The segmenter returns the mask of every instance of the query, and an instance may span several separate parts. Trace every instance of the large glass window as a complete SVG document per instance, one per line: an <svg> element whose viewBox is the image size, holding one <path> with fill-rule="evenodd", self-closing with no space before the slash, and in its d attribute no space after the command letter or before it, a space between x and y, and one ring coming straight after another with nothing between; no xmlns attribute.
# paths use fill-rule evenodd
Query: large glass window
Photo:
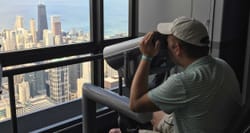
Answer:
<svg viewBox="0 0 250 133"><path fill-rule="evenodd" d="M46 47L50 46L68 44L86 42L90 40L89 33L89 27L90 22L89 17L89 0L55 0L51 1L45 0L21 0L23 1L15 0L10 1L0 1L1 5L5 5L0 9L0 44L2 44L1 51L11 51L27 49L34 48Z"/></svg>
<svg viewBox="0 0 250 133"><path fill-rule="evenodd" d="M60 104L74 100L82 97L82 87L84 83L92 83L91 66L91 62L87 62L83 63L49 69L22 74L14 76L15 90L16 108L17 116L21 116L44 109L55 106L55 105ZM10 111L9 94L8 81L4 78L2 88L3 86L3 94L1 94L0 105L0 121L5 120L10 118Z"/></svg>
<svg viewBox="0 0 250 133"><path fill-rule="evenodd" d="M126 37L128 36L128 0L104 0L104 39L110 39Z"/></svg>
<svg viewBox="0 0 250 133"><path fill-rule="evenodd" d="M128 35L128 24L129 26L128 20L129 16L128 15L129 10L128 3L130 1L126 0L104 0L104 39L114 39L118 38L127 37ZM104 61L104 87L107 89L111 89L117 87L118 87L119 81L118 72L111 67Z"/></svg>
<svg viewBox="0 0 250 133"><path fill-rule="evenodd" d="M25 0L21 1L13 0L11 2L7 1L1 1L0 4L5 6L0 9L0 36L1 52L13 51L62 45L75 46L80 46L78 45L67 45L78 43L90 42L90 13L89 0L55 0L51 1L45 0ZM85 83L92 83L92 61L89 62L82 63L66 66L62 66L49 69L14 75L14 81L16 109L17 116L21 116L35 112L58 105L59 104L71 101L82 97L82 85ZM128 36L128 0L104 0L104 39L110 39L119 38ZM9 119L11 115L10 113L9 90L8 82L7 78L3 78L2 84L3 92L0 96L0 122ZM113 88L118 86L118 73L104 62L105 88ZM36 62L30 63L29 61L22 63L11 66L4 67L4 70L9 70L32 65L38 65L47 61L52 62L58 59L46 59L46 61ZM39 58L46 55L36 55L36 53L34 58ZM94 51L89 51L83 54L88 55ZM94 45L83 45L92 47L96 46L92 43ZM69 57L62 57L62 60L67 58ZM66 48L64 52L68 52Z"/></svg>

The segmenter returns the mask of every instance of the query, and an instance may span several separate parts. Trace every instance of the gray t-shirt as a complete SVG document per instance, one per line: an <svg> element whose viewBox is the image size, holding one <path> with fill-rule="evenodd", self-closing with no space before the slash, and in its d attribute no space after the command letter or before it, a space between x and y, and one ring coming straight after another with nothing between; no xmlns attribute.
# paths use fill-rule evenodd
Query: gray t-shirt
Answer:
<svg viewBox="0 0 250 133"><path fill-rule="evenodd" d="M191 64L182 72L175 74L171 76L159 86L149 91L148 95L152 102L162 110L168 113L174 113L174 133L220 133L224 132L233 116L237 111L241 105L241 96L240 91L239 84L234 72L228 64L224 61L220 59L214 58L210 56L206 56L199 59L195 61Z"/></svg>

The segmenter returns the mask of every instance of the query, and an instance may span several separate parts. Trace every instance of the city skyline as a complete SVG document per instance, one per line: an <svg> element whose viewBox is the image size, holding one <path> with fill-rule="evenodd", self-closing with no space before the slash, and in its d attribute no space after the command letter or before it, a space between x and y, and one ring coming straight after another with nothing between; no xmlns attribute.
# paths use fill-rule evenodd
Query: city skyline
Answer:
<svg viewBox="0 0 250 133"><path fill-rule="evenodd" d="M64 26L65 31L69 31L72 28L83 28L85 24L80 22L79 20L89 20L88 17L88 4L87 0L73 0L69 2L70 1L60 0L52 0L54 1L42 0L45 2L41 2L46 6L47 10L47 15L48 17L54 15L59 15L63 16L62 22L66 23L65 28ZM21 2L16 0L13 2L0 1L4 5L6 5L0 9L0 30L5 29L11 29L13 28L16 17L17 16L22 16L24 19L24 28L28 28L29 24L28 23L29 20L33 18L37 23L38 18L37 11L37 7L39 4L39 0L25 0ZM83 10L85 12L80 13L79 10ZM84 3L82 4L71 4L73 3ZM77 15L77 17L74 17L73 14ZM50 23L50 21L48 18L48 23ZM51 28L48 24L48 28ZM75 10L70 10L71 8ZM5 15L7 13L10 15Z"/></svg>
<svg viewBox="0 0 250 133"><path fill-rule="evenodd" d="M61 16L61 22L65 24L62 27L62 31L67 32L73 29L80 29L85 32L89 32L90 24L89 0L70 0L72 1L64 0L52 0L54 1L43 0L42 4L43 3L46 7L48 20L48 24L51 23L49 17L54 15ZM24 0L21 2L17 0L11 0L14 2L2 1L1 0L0 4L6 6L1 7L0 12L0 32L4 29L12 29L15 24L16 16L22 16L24 19L24 28L29 28L29 22L32 18L37 21L38 16L37 15L37 5L39 4L39 0ZM128 1L126 0L104 0L104 27L105 27L104 31L106 35L112 35L116 34L120 32L128 32ZM49 30L51 25L48 25Z"/></svg>

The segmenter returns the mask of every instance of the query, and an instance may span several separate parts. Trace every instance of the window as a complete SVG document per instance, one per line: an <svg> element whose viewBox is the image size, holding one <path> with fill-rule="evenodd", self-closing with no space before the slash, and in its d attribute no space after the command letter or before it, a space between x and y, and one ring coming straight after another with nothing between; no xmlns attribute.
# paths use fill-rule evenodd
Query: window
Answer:
<svg viewBox="0 0 250 133"><path fill-rule="evenodd" d="M47 123L41 126L38 121L31 127L27 126L26 130L35 130L31 128L41 128L47 125L81 114L80 107L80 98L82 94L81 88L83 83L98 82L104 78L96 78L99 72L105 72L105 78L111 77L113 81L109 88L118 85L118 75L116 71L106 65L104 69L100 64L102 55L97 52L102 51L102 47L98 46L94 43L97 40L90 41L90 31L91 23L97 23L89 20L99 15L93 14L90 17L90 8L96 7L100 3L94 2L94 7L89 7L91 0L52 0L54 1L42 0L34 2L28 0L21 1L1 2L5 7L0 9L0 44L2 44L1 51L4 57L4 70L18 69L25 72L18 75L8 71L6 75L14 79L15 96L16 108L16 114L23 117L18 118L18 125L22 123L26 123L27 118L32 119L38 115L44 116L48 110L53 112L55 108L61 108L62 106L68 109L72 105L78 104L77 111L73 110L72 116L62 115L57 116L64 116L60 120L54 119L43 121L41 119L40 123ZM114 43L111 39L120 38L124 38L113 40L117 42L128 39L122 37L128 37L128 0L119 1L115 0L104 0L104 13L107 13L101 22L105 23L104 27L106 40L99 40L101 45ZM6 131L2 128L5 123L4 121L11 117L9 94L8 78L4 78L2 85L4 89L4 95L0 95L0 128ZM92 55L92 53L98 53L92 57L81 58L81 64L79 60L72 60L79 64L70 65L49 67L49 69L41 70L39 62L55 60L60 57L65 58L77 57L83 55ZM13 124L13 131L19 130L20 132L24 131ZM13 56L20 53L26 56L21 56L23 60L17 61L21 57ZM122 10L117 7L112 7L114 4L118 6L123 5ZM29 65L37 65L40 67L30 68ZM112 13L112 9L108 8L116 9L116 13ZM28 57L32 53L32 59ZM99 29L92 32L102 31ZM58 114L64 114L59 111ZM47 19L45 23L43 19ZM111 10L106 12L106 9ZM34 57L32 52L35 52ZM38 71L33 69L40 69ZM96 35L100 38L100 35ZM94 74L92 68L94 68ZM31 113L31 115L25 115ZM49 114L53 115L54 113Z"/></svg>
<svg viewBox="0 0 250 133"><path fill-rule="evenodd" d="M128 0L104 0L104 39L110 39L126 37L128 36Z"/></svg>
<svg viewBox="0 0 250 133"><path fill-rule="evenodd" d="M129 14L128 0L118 0L120 1L114 0L104 0L104 39L112 39L128 37L128 17L129 19L128 12ZM119 83L119 81L118 72L111 67L104 61L104 88L109 89L113 88L118 87Z"/></svg>
<svg viewBox="0 0 250 133"><path fill-rule="evenodd" d="M89 33L89 27L90 22L89 17L89 0L65 0L41 1L33 1L27 0L21 1L15 0L10 2L8 1L1 1L0 3L5 6L0 9L0 16L1 20L0 25L0 44L2 44L1 51L11 51L27 49L36 48L46 47L50 46L61 45L76 43L88 42L90 40Z"/></svg>

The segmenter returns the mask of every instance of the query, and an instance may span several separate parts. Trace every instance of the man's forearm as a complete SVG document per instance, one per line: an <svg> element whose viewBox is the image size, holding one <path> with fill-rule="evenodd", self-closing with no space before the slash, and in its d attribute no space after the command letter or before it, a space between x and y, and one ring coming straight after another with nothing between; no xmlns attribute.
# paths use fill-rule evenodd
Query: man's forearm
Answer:
<svg viewBox="0 0 250 133"><path fill-rule="evenodd" d="M141 60L138 67L136 72L131 86L130 99L130 108L135 108L137 105L137 103L140 97L142 97L148 90L148 75L150 66L150 62L145 60Z"/></svg>

